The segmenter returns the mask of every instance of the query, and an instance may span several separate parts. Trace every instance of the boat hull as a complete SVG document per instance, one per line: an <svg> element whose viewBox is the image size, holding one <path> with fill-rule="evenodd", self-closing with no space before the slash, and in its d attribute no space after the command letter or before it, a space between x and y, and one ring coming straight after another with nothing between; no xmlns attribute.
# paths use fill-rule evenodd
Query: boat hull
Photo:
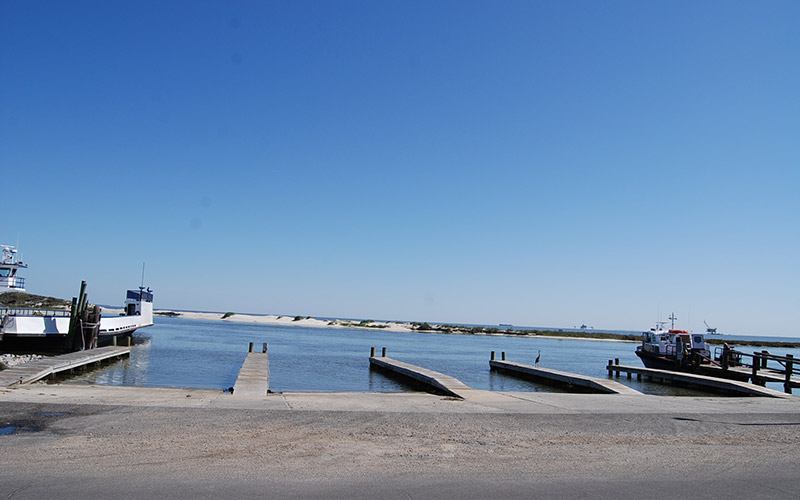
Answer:
<svg viewBox="0 0 800 500"><path fill-rule="evenodd" d="M49 310L30 312L23 314L16 313L10 314L3 318L2 325L0 329L0 348L4 351L12 351L37 350L50 352L67 349L66 340L69 332L70 320L69 312ZM131 303L133 307L129 307L133 314L101 317L97 335L97 345L111 345L115 338L129 336L139 328L153 326L152 302L139 300Z"/></svg>
<svg viewBox="0 0 800 500"><path fill-rule="evenodd" d="M695 371L697 367L691 363L689 356L683 360L678 360L674 357L661 355L637 349L635 353L640 359L646 368L677 371L687 371L685 372Z"/></svg>

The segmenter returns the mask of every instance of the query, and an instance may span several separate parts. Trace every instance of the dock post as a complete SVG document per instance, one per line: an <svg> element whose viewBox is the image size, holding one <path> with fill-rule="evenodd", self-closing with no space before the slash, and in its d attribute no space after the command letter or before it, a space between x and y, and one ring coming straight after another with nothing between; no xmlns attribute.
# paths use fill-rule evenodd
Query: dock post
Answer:
<svg viewBox="0 0 800 500"><path fill-rule="evenodd" d="M619 358L615 358L614 361L614 363L617 367L619 364ZM618 370L616 370L615 374L616 378L619 378L620 376L620 371Z"/></svg>
<svg viewBox="0 0 800 500"><path fill-rule="evenodd" d="M386 353L387 351L386 347L382 347L382 357L386 357Z"/></svg>
<svg viewBox="0 0 800 500"><path fill-rule="evenodd" d="M262 349L262 353L267 353L268 347L268 343L263 343Z"/></svg>
<svg viewBox="0 0 800 500"><path fill-rule="evenodd" d="M754 351L752 365L751 382L755 384L760 385L757 380L757 376L758 370L761 364L761 358L759 353L755 352Z"/></svg>
<svg viewBox="0 0 800 500"><path fill-rule="evenodd" d="M116 347L117 345L117 338L116 336L112 336L112 345Z"/></svg>
<svg viewBox="0 0 800 500"><path fill-rule="evenodd" d="M495 351L491 351L490 360L494 361L495 359Z"/></svg>
<svg viewBox="0 0 800 500"><path fill-rule="evenodd" d="M254 342L250 342L249 345L249 351L247 352L251 353L253 352L254 344Z"/></svg>
<svg viewBox="0 0 800 500"><path fill-rule="evenodd" d="M723 349L721 359L722 370L727 370L729 366L729 358L730 354L729 352L730 348L726 342L724 345L723 343Z"/></svg>
<svg viewBox="0 0 800 500"><path fill-rule="evenodd" d="M784 388L784 392L788 394L792 394L791 380L791 376L793 371L793 354L786 354L786 367Z"/></svg>
<svg viewBox="0 0 800 500"><path fill-rule="evenodd" d="M767 367L768 358L767 357L770 353L766 350L762 350L762 354L761 361L762 362L761 367L762 369L766 369Z"/></svg>
<svg viewBox="0 0 800 500"><path fill-rule="evenodd" d="M506 359L506 355L505 351L502 351L501 354L501 360L505 361Z"/></svg>
<svg viewBox="0 0 800 500"><path fill-rule="evenodd" d="M127 339L127 347L131 347L132 343L132 336L128 336Z"/></svg>
<svg viewBox="0 0 800 500"><path fill-rule="evenodd" d="M613 360L608 360L608 367L607 365L608 373L608 377L611 378L613 377Z"/></svg>
<svg viewBox="0 0 800 500"><path fill-rule="evenodd" d="M376 349L375 347L371 347L370 352L370 357L375 357L375 353Z"/></svg>

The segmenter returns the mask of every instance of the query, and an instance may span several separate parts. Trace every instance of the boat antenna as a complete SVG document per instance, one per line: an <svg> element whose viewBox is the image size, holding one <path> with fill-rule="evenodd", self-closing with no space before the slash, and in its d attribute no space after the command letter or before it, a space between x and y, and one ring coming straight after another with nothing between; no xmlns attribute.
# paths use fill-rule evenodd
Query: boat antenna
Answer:
<svg viewBox="0 0 800 500"><path fill-rule="evenodd" d="M668 319L672 320L671 321L671 329L674 329L674 321L679 318L675 317L674 312L673 312Z"/></svg>
<svg viewBox="0 0 800 500"><path fill-rule="evenodd" d="M143 260L142 273L141 287L143 290L144 286L145 270L145 263Z"/></svg>

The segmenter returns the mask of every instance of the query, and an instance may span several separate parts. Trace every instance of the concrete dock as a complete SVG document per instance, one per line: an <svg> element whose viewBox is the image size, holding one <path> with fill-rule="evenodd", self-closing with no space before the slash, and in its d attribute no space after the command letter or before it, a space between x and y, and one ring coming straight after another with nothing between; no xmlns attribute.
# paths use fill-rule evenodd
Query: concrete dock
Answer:
<svg viewBox="0 0 800 500"><path fill-rule="evenodd" d="M250 349L239 372L237 379L233 388L233 394L237 397L262 397L267 395L269 390L269 362L267 344L263 344L262 352L253 352L253 343L250 343Z"/></svg>
<svg viewBox="0 0 800 500"><path fill-rule="evenodd" d="M392 359L385 356L385 349L382 357L370 356L369 360L371 367L376 367L408 379L430 390L462 399L473 393L473 389L453 377L431 370Z"/></svg>
<svg viewBox="0 0 800 500"><path fill-rule="evenodd" d="M612 394L642 395L641 393L623 384L610 380L606 380L562 371L544 368L503 360L490 360L490 367L501 372L508 372L515 375L550 384L581 388L590 392Z"/></svg>
<svg viewBox="0 0 800 500"><path fill-rule="evenodd" d="M620 373L627 373L629 377L633 374L640 376L645 376L653 380L670 381L689 384L714 391L723 391L746 396L756 396L778 398L793 397L785 393L746 382L689 373L655 369L626 366L613 363L609 363L606 367L610 376L615 373L618 378Z"/></svg>
<svg viewBox="0 0 800 500"><path fill-rule="evenodd" d="M30 384L46 377L55 375L60 373L85 367L105 361L130 355L131 347L127 346L109 346L48 357L28 362L6 370L0 371L0 387L8 387L20 384Z"/></svg>

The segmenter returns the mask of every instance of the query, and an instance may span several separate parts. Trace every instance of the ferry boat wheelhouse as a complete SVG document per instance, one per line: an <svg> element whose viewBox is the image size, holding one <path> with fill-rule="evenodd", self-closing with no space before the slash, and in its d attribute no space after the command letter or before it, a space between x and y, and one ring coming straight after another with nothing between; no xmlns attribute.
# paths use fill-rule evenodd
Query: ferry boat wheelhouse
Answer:
<svg viewBox="0 0 800 500"><path fill-rule="evenodd" d="M25 279L17 275L18 270L29 267L17 258L17 248L7 245L0 245L1 252L0 255L0 293L12 291L21 292L25 292Z"/></svg>

